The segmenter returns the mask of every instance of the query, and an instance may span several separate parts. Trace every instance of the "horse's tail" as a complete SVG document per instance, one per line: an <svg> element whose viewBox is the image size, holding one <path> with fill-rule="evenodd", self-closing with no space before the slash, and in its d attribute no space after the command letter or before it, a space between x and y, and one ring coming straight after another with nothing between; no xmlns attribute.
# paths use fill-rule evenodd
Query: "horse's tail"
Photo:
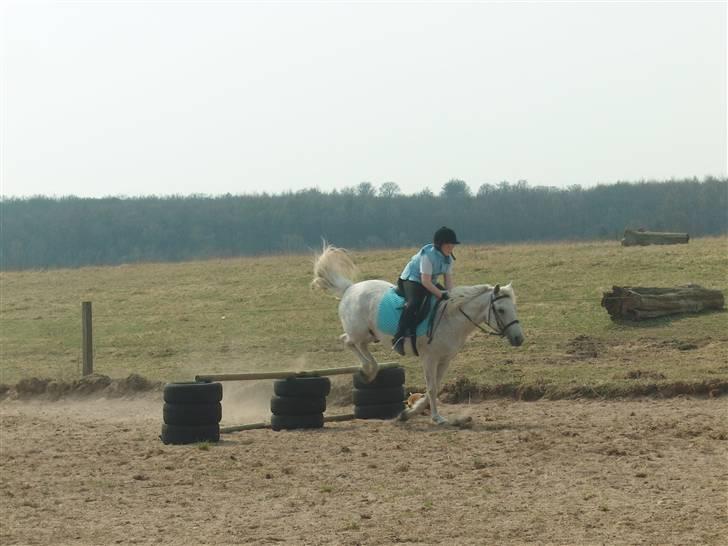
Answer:
<svg viewBox="0 0 728 546"><path fill-rule="evenodd" d="M341 297L344 293L353 283L353 279L357 272L357 268L348 254L345 250L330 245L324 241L322 253L316 256L314 263L314 277L311 284L312 288L319 288L335 295Z"/></svg>

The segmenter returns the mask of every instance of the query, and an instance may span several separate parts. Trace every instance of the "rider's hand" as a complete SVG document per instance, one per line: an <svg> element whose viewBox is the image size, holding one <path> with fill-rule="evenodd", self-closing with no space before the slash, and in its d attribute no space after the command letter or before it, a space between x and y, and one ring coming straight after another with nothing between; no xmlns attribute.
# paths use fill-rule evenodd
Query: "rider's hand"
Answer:
<svg viewBox="0 0 728 546"><path fill-rule="evenodd" d="M443 290L441 293L440 299L443 300L448 300L449 298L449 296L448 291Z"/></svg>

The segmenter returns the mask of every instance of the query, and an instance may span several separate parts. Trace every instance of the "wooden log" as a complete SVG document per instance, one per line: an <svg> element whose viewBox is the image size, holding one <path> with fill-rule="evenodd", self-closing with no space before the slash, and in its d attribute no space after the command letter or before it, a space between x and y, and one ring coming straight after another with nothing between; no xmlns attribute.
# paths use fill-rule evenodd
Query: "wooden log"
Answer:
<svg viewBox="0 0 728 546"><path fill-rule="evenodd" d="M229 433L248 430L271 428L271 423L267 422L260 422L258 423L253 423L242 425L220 427L220 433L224 434ZM324 422L339 422L353 420L356 418L353 413L351 414L345 414L328 416L324 416Z"/></svg>
<svg viewBox="0 0 728 546"><path fill-rule="evenodd" d="M604 292L600 305L605 308L613 320L631 320L636 321L681 313L696 313L704 311L724 309L724 296L720 290L707 289L700 286L691 284L686 286L671 288L633 287L625 287L613 286L612 292Z"/></svg>
<svg viewBox="0 0 728 546"><path fill-rule="evenodd" d="M657 232L634 230L624 230L624 237L621 242L622 246L645 246L649 245L686 244L689 242L689 235L685 233Z"/></svg>
<svg viewBox="0 0 728 546"><path fill-rule="evenodd" d="M274 379L283 379L293 377L302 377L325 376L345 374L353 374L362 370L361 366L351 366L347 367L300 371L299 372L291 371L251 372L247 372L228 374L203 374L195 376L195 381L213 382L220 381L238 381L251 380ZM395 362L379 363L379 369L384 369L397 367L401 365Z"/></svg>

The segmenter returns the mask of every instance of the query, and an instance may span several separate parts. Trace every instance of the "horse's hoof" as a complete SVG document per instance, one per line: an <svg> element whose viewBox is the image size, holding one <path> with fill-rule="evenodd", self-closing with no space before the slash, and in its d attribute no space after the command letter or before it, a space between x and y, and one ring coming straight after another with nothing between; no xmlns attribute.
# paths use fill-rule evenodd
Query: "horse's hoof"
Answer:
<svg viewBox="0 0 728 546"><path fill-rule="evenodd" d="M371 369L370 367L362 367L359 373L360 373L366 383L372 383L376 378L378 374L378 368Z"/></svg>
<svg viewBox="0 0 728 546"><path fill-rule="evenodd" d="M433 416L432 420L435 424L440 426L447 425L449 424L448 420L440 415L438 415L434 417Z"/></svg>

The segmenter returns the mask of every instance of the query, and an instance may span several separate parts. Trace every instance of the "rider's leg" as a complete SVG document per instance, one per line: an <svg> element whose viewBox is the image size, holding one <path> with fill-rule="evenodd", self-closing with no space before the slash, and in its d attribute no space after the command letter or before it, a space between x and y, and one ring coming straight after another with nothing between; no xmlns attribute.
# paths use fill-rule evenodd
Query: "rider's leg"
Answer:
<svg viewBox="0 0 728 546"><path fill-rule="evenodd" d="M393 347L399 354L404 355L404 344L406 337L415 336L416 323L416 316L422 300L428 291L419 283L412 281L402 281L401 286L405 297L406 303L401 315L397 332L394 337ZM417 353L416 348L413 341L413 348L416 355Z"/></svg>
<svg viewBox="0 0 728 546"><path fill-rule="evenodd" d="M408 317L408 331L404 334L409 336L411 341L413 352L416 356L419 356L416 345L417 336L416 335L416 329L419 322L420 314L422 306L429 292L422 284L412 281L405 281L403 284L408 303L407 304L410 309L410 313Z"/></svg>

